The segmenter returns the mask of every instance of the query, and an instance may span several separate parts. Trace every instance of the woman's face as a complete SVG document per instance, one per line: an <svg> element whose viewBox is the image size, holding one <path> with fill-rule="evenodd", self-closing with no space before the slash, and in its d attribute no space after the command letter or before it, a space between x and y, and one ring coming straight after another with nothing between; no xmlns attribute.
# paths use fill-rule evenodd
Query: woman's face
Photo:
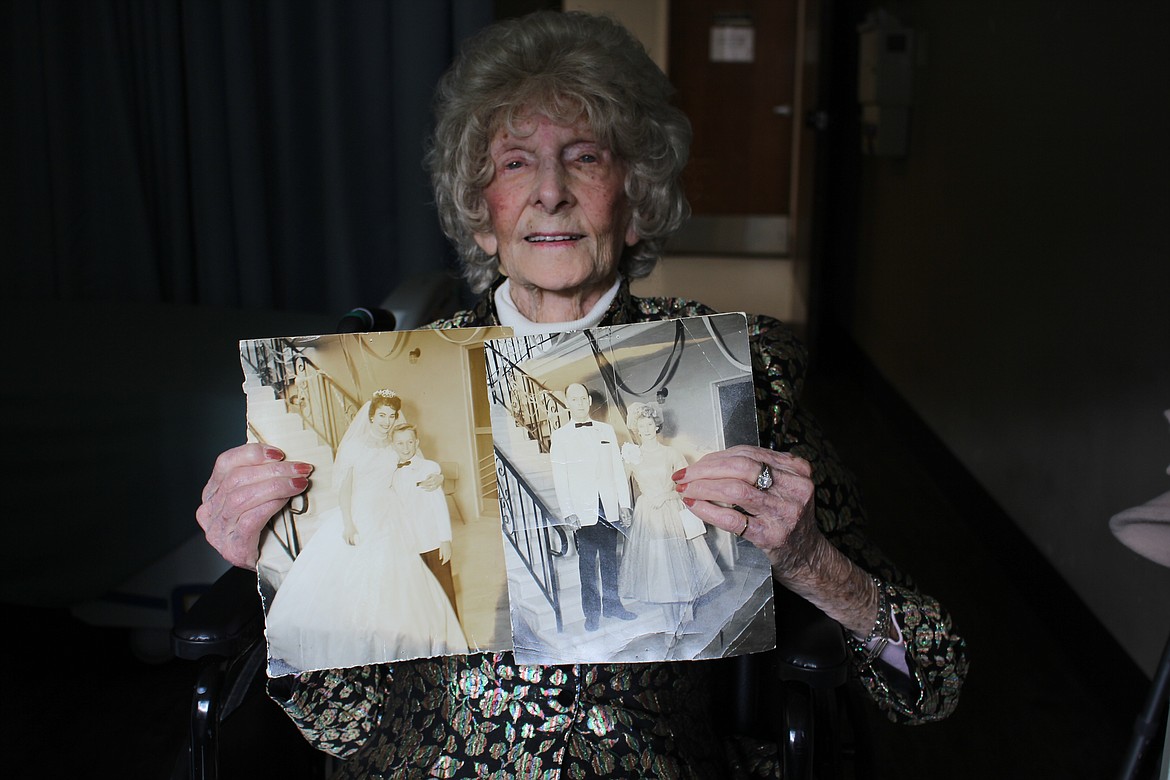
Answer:
<svg viewBox="0 0 1170 780"><path fill-rule="evenodd" d="M639 418L636 426L636 430L641 440L646 441L655 438L657 431L657 425L653 418L646 417Z"/></svg>
<svg viewBox="0 0 1170 780"><path fill-rule="evenodd" d="M623 247L637 242L624 191L625 165L597 141L585 122L563 126L538 113L517 122L515 135L503 127L493 139L489 152L495 173L484 194L492 225L490 232L476 234L477 244L489 255L498 255L502 272L515 284L566 294L612 283Z"/></svg>
<svg viewBox="0 0 1170 780"><path fill-rule="evenodd" d="M391 429L395 425L398 415L397 411L390 407L384 405L378 407L375 411L371 420L372 428L375 435L379 438L387 438Z"/></svg>

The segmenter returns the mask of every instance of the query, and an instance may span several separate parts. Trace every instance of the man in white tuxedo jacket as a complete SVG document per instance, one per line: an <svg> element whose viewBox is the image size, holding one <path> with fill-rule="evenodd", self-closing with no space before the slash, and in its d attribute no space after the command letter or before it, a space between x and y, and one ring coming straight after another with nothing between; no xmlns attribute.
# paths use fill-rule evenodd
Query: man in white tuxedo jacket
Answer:
<svg viewBox="0 0 1170 780"><path fill-rule="evenodd" d="M619 526L627 525L632 517L630 489L621 459L619 445L612 425L589 418L591 399L588 390L579 383L566 387L566 402L572 420L552 432L551 453L555 490L563 519L575 529L579 561L585 629L597 630L601 616L630 620L637 616L622 605L617 589L619 570L618 545Z"/></svg>

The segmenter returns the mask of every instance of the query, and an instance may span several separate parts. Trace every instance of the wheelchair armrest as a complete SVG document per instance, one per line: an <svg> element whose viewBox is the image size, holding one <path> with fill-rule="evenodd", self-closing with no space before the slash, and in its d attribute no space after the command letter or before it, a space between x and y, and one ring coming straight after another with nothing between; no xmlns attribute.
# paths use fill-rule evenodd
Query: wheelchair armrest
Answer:
<svg viewBox="0 0 1170 780"><path fill-rule="evenodd" d="M841 626L807 601L783 587L776 587L775 592L777 631L777 671L781 680L803 682L814 688L832 688L845 684L849 674L848 652Z"/></svg>
<svg viewBox="0 0 1170 780"><path fill-rule="evenodd" d="M776 731L781 751L782 777L798 780L815 777L840 777L841 713L838 704L842 699L849 676L849 656L842 627L810 603L783 587L777 587L775 594L777 622L776 676L783 693L779 698L783 727Z"/></svg>
<svg viewBox="0 0 1170 780"><path fill-rule="evenodd" d="M223 574L176 623L172 631L172 647L177 657L189 660L197 660L210 656L234 657L242 653L262 635L264 626L262 606L257 587L256 572L233 567Z"/></svg>
<svg viewBox="0 0 1170 780"><path fill-rule="evenodd" d="M801 695L833 697L848 679L849 667L844 637L840 626L802 598L782 587L775 587L774 602L777 627L776 648L772 651L726 658L712 666L716 678L717 710L725 712L724 723L732 733L763 739L775 739L774 726L794 716L792 712L781 713L778 706L790 710L797 705L787 703L792 698L783 691L800 689Z"/></svg>

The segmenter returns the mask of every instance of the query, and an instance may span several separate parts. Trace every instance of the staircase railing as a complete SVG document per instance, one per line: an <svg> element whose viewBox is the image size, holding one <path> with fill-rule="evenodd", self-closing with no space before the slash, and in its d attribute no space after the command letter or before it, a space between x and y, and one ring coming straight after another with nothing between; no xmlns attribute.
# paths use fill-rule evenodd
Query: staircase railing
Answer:
<svg viewBox="0 0 1170 780"><path fill-rule="evenodd" d="M569 537L560 523L560 518L543 502L501 450L497 447L495 451L503 533L523 562L553 611L558 633L563 631L563 621L556 561L568 552Z"/></svg>
<svg viewBox="0 0 1170 780"><path fill-rule="evenodd" d="M517 425L526 429L531 439L537 442L542 453L550 452L552 431L567 421L570 415L564 404L547 386L524 371L518 364L531 357L554 339L551 335L526 337L485 345L487 376L492 401L510 410Z"/></svg>
<svg viewBox="0 0 1170 780"><path fill-rule="evenodd" d="M284 401L288 410L297 412L308 427L315 432L331 449L334 454L346 429L362 404L327 373L323 371L304 352L303 348L289 339L280 338L247 342L244 346L241 354L261 383L274 389L275 397Z"/></svg>
<svg viewBox="0 0 1170 780"><path fill-rule="evenodd" d="M252 372L263 385L273 388L276 398L283 398L294 375L293 357L299 350L289 339L271 339L244 342L240 356L250 367Z"/></svg>
<svg viewBox="0 0 1170 780"><path fill-rule="evenodd" d="M296 395L285 399L291 410L295 409L306 423L331 449L334 455L346 430L361 407L362 403L305 355L299 354L294 357Z"/></svg>
<svg viewBox="0 0 1170 780"><path fill-rule="evenodd" d="M297 517L307 512L309 508L309 498L306 492L293 497L280 511L271 522L271 530L279 545L287 556L292 560L296 559L300 553L302 545L297 527ZM262 443L267 443L264 437L250 422L247 427L253 438Z"/></svg>
<svg viewBox="0 0 1170 780"><path fill-rule="evenodd" d="M495 460L493 454L488 454L477 461L478 480L478 484L482 485L483 500L486 502L498 503L498 489L495 478Z"/></svg>
<svg viewBox="0 0 1170 780"><path fill-rule="evenodd" d="M283 401L288 412L297 412L305 425L329 446L334 457L342 436L360 407L360 403L304 353L303 347L288 338L249 341L243 345L241 357L261 383L273 389L275 398ZM277 515L272 524L273 533L283 551L291 559L296 560L302 546L296 518L309 510L309 499L304 493L289 502ZM250 422L248 428L257 440L265 442L263 435Z"/></svg>

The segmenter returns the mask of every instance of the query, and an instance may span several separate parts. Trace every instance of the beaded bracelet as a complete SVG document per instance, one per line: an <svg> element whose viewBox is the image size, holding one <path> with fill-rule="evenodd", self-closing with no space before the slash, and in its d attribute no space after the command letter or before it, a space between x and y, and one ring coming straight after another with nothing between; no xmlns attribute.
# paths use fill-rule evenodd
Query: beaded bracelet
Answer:
<svg viewBox="0 0 1170 780"><path fill-rule="evenodd" d="M871 575L872 580L879 593L879 601L877 613L873 627L864 640L860 640L861 647L867 653L862 662L862 666L868 666L878 659L889 641L889 634L891 618L889 598L885 586L879 578Z"/></svg>

